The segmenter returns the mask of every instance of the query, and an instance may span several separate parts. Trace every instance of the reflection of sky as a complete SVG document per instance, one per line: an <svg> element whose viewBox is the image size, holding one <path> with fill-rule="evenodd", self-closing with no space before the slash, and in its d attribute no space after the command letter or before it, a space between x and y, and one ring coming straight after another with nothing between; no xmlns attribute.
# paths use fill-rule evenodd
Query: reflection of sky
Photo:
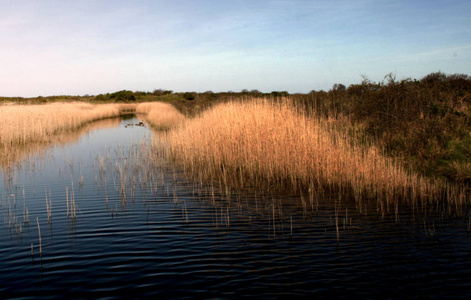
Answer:
<svg viewBox="0 0 471 300"><path fill-rule="evenodd" d="M147 127L131 126L124 128L125 124L139 122L136 118L123 121L119 126L113 127L97 128L83 135L79 140L68 144L52 146L49 151L42 149L41 153L29 160L21 162L21 167L12 174L13 186L8 188L4 179L5 174L0 171L0 197L6 197L10 193L18 193L18 197L22 199L22 189L26 191L28 206L31 211L44 209L45 203L45 193L50 191L55 198L64 199L66 185L72 192L72 181L78 196L79 191L85 194L85 190L79 189L79 178L83 175L85 184L94 185L98 175L98 160L100 156L111 161L112 165L108 175L113 177L115 170L114 162L121 160L115 158L123 153L125 157L129 157L129 147L137 147L143 142L149 142L151 138L151 132ZM86 189L86 193L95 193L94 189ZM137 151L133 151L138 155L142 155Z"/></svg>
<svg viewBox="0 0 471 300"><path fill-rule="evenodd" d="M150 134L151 134L147 128L138 126L129 126L126 128L122 128L127 124L134 124L140 122L136 119L130 119L122 122L118 127L106 128L91 131L80 138L80 139L75 145L66 146L66 150L62 149L64 147L57 147L55 156L67 153L68 158L76 160L81 159L83 160L94 159L100 155L104 156L107 151L112 147L128 147L135 143L139 143L147 138L150 139Z"/></svg>
<svg viewBox="0 0 471 300"><path fill-rule="evenodd" d="M347 84L360 82L363 74L375 81L381 80L388 72L397 72L398 78L409 77L419 78L429 73L441 70L446 73L468 73L471 68L471 2L466 0L395 1L383 0L334 1L328 0L237 0L233 1L193 0L164 1L158 0L126 1L96 1L86 0L64 1L26 0L22 1L3 1L0 13L0 33L3 45L0 49L0 66L5 72L0 73L1 96L29 96L67 94L98 94L125 89L151 91L157 87L177 91L220 91L248 89L258 89L262 91L285 90L292 92L307 92L312 89L329 89L336 82Z"/></svg>

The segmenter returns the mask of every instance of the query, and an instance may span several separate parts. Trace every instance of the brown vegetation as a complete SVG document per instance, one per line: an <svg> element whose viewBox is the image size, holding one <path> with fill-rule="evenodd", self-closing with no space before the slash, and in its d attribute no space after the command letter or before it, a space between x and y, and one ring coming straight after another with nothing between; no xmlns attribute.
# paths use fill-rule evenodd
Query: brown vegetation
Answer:
<svg viewBox="0 0 471 300"><path fill-rule="evenodd" d="M386 76L385 81L380 83L375 83L365 80L360 84L351 85L346 89L338 90L334 89L328 92L312 92L307 95L298 95L290 97L300 106L304 106L306 112L317 115L326 115L336 117L340 115L348 116L355 126L362 126L366 137L373 139L377 146L390 156L401 159L410 167L424 175L431 177L445 177L452 181L471 182L471 173L467 172L471 163L471 78L465 74L446 75L442 73L432 73L419 80L406 79L398 81L391 75Z"/></svg>
<svg viewBox="0 0 471 300"><path fill-rule="evenodd" d="M366 79L360 84L345 86L337 83L332 90L290 95L286 92L261 93L257 91L236 93L185 93L175 94L170 91L158 90L151 94L125 91L110 94L108 98L134 96L132 102L141 102L147 99L166 101L173 104L155 102L149 103L94 106L89 104L77 104L70 112L66 108L68 104L30 107L0 106L0 144L2 155L14 145L22 145L32 140L47 140L52 133L74 127L94 119L134 111L147 114L147 120L156 128L173 130L166 133L166 139L170 145L170 153L175 160L200 179L220 180L224 184L235 184L243 186L264 184L267 189L280 188L308 191L337 190L347 192L357 197L420 199L435 199L444 197L462 200L471 181L471 78L465 74L446 75L440 72L430 74L419 80L406 79L398 81L390 74L381 83L373 83ZM50 106L49 114L42 110Z"/></svg>
<svg viewBox="0 0 471 300"><path fill-rule="evenodd" d="M287 189L310 193L312 199L315 194L324 191L340 191L359 199L366 197L386 200L399 199L416 200L430 200L437 196L439 191L437 183L423 178L404 169L402 165L382 155L380 150L369 143L355 143L356 139L349 137L345 134L344 121L324 117L318 118L309 117L287 99L276 102L265 99L252 99L241 102L232 102L219 105L203 113L199 117L187 120L184 125L168 132L164 137L170 146L169 155L197 179L205 182L218 181L225 187L235 186L242 187L255 186L270 189Z"/></svg>
<svg viewBox="0 0 471 300"><path fill-rule="evenodd" d="M137 106L136 112L139 113L147 114L147 120L154 128L161 129L168 129L179 125L185 120L185 116L178 111L175 107L170 104L166 103L158 102L151 102L147 103L142 103Z"/></svg>
<svg viewBox="0 0 471 300"><path fill-rule="evenodd" d="M13 163L20 157L34 151L41 145L45 145L62 140L66 136L62 133L80 128L93 121L120 115L124 107L115 104L95 105L84 103L73 103L69 104L61 103L53 103L55 104L33 105L6 105L0 106L0 165L4 167L8 166Z"/></svg>

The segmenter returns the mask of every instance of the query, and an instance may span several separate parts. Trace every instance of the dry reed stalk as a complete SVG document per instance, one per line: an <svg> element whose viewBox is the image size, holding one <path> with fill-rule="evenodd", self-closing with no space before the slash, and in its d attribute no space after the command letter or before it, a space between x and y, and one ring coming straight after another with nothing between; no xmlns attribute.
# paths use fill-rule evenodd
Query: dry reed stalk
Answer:
<svg viewBox="0 0 471 300"><path fill-rule="evenodd" d="M66 186L66 213L68 219L69 216L69 203L68 190L68 186Z"/></svg>
<svg viewBox="0 0 471 300"><path fill-rule="evenodd" d="M39 222L38 217L37 218L37 225L38 229L39 245L39 252L41 256L42 254L42 245L41 234Z"/></svg>
<svg viewBox="0 0 471 300"><path fill-rule="evenodd" d="M147 114L147 121L154 127L158 129L169 129L177 126L184 122L185 118L183 114L182 114L173 106L171 104L159 102L149 102L145 103L142 103L137 106L136 112L139 113Z"/></svg>
<svg viewBox="0 0 471 300"><path fill-rule="evenodd" d="M67 205L68 209L67 210L67 215L71 217L72 220L77 220L77 216L76 214L77 210L77 206L75 200L74 186L73 181L73 177L72 179L71 186L71 190L70 209L70 214L69 212L69 208L68 191L68 187L66 187L66 191Z"/></svg>
<svg viewBox="0 0 471 300"><path fill-rule="evenodd" d="M335 220L336 234L337 246L338 248L340 238L339 231L339 217L337 207L337 205L335 205Z"/></svg>
<svg viewBox="0 0 471 300"><path fill-rule="evenodd" d="M77 218L77 213L76 215L77 210L77 206L76 204L75 197L73 189L72 190L72 217L75 221Z"/></svg>
<svg viewBox="0 0 471 300"><path fill-rule="evenodd" d="M51 197L51 192L50 190L50 195L48 199L47 192L45 189L46 210L49 224L50 223L52 222L52 205L51 201L52 195Z"/></svg>
<svg viewBox="0 0 471 300"><path fill-rule="evenodd" d="M435 183L408 172L399 164L383 156L376 147L352 143L352 140L335 128L335 119L313 119L300 112L286 100L279 103L274 103L268 100L253 100L245 102L232 102L219 105L205 112L199 117L187 121L181 126L167 133L164 138L170 146L170 155L176 162L195 174L195 178L221 178L225 184L235 184L241 186L260 186L314 191L334 190L351 194L357 199L365 197L391 201L399 198L430 199L438 189Z"/></svg>
<svg viewBox="0 0 471 300"><path fill-rule="evenodd" d="M120 112L120 114L134 114L136 111L137 104L131 103L122 103L120 104L116 104L116 105Z"/></svg>
<svg viewBox="0 0 471 300"><path fill-rule="evenodd" d="M23 219L25 224L28 224L29 222L29 212L27 207L26 204L25 190L23 188Z"/></svg>

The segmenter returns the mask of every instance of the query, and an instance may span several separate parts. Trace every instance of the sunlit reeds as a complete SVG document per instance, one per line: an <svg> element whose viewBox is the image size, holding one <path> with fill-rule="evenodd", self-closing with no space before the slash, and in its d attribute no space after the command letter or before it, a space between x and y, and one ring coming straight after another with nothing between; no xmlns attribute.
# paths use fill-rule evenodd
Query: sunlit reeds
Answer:
<svg viewBox="0 0 471 300"><path fill-rule="evenodd" d="M84 103L74 103L70 104L62 103L55 103L43 105L14 105L0 106L0 144L4 147L14 144L24 144L34 140L35 141L47 140L49 135L56 133L57 131L71 129L79 127L86 123L91 121L113 116L118 116L120 113L118 106L113 104L105 105L95 105Z"/></svg>
<svg viewBox="0 0 471 300"><path fill-rule="evenodd" d="M170 154L173 159L200 180L219 180L222 185L253 186L269 189L288 189L304 192L309 191L311 204L315 194L326 190L346 193L357 199L371 198L391 200L400 198L430 200L437 191L437 184L405 170L400 164L382 155L379 150L370 144L356 143L341 130L336 130L335 119L307 117L286 100L276 103L266 100L254 100L221 104L205 112L199 117L186 121L184 125L169 132L165 137L170 146Z"/></svg>
<svg viewBox="0 0 471 300"><path fill-rule="evenodd" d="M29 153L28 149L31 144L48 144L60 139L61 133L80 128L92 121L120 115L124 109L128 109L115 104L110 104L96 105L85 103L52 103L54 104L34 105L4 105L0 106L0 165L6 165L13 161L24 153Z"/></svg>
<svg viewBox="0 0 471 300"><path fill-rule="evenodd" d="M138 113L142 113L147 114L147 121L151 123L152 126L158 129L169 129L177 126L181 124L185 120L185 116L181 113L173 106L171 104L159 102L151 102L147 103L142 103L137 106L136 111Z"/></svg>
<svg viewBox="0 0 471 300"><path fill-rule="evenodd" d="M72 188L70 197L70 201L69 198L69 190L68 186L64 187L66 188L66 212L67 218L69 218L72 220L76 221L77 219L77 207L75 199L74 186L72 181Z"/></svg>

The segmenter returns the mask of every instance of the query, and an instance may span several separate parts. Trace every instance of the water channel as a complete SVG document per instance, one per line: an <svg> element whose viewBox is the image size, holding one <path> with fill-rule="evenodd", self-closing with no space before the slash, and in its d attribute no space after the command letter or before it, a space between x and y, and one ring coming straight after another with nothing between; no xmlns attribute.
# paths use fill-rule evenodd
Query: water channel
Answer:
<svg viewBox="0 0 471 300"><path fill-rule="evenodd" d="M370 298L376 299L443 298L468 298L471 294L471 248L468 216L432 211L425 214L403 206L384 212L374 204L358 205L344 198L341 203L336 195L325 195L313 203L296 195L253 190L220 191L215 187L193 182L159 153L158 136L147 127L135 126L138 118L105 120L94 127L23 157L15 166L1 169L0 179L0 299L43 299L104 298L108 299L189 298L219 299L248 298L276 299L288 296L294 298Z"/></svg>

